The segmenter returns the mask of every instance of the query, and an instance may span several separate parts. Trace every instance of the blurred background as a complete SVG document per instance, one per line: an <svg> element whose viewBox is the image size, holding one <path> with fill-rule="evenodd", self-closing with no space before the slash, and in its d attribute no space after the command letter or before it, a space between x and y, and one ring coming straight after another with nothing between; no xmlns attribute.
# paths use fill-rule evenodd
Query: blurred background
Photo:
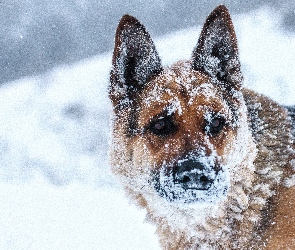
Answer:
<svg viewBox="0 0 295 250"><path fill-rule="evenodd" d="M239 1L225 0L221 2L217 0L208 1L202 0L189 0L185 1L175 0L168 1L160 0L133 0L125 1L103 0L0 0L0 84L27 76L37 75L49 70L58 65L72 63L111 50L113 46L115 29L122 15L128 13L138 18L147 28L153 37L161 35L179 29L202 24L209 13L219 4L225 4L232 14L245 13L263 6L272 7L283 19L282 25L286 32L295 32L295 0L269 0Z"/></svg>

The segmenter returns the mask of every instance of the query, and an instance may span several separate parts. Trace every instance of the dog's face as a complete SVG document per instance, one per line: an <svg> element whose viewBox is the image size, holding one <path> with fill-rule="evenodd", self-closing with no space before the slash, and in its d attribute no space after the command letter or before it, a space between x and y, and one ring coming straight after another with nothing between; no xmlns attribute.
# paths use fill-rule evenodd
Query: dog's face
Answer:
<svg viewBox="0 0 295 250"><path fill-rule="evenodd" d="M139 164L143 157L149 158L152 184L159 195L171 201L193 202L197 200L212 198L217 195L223 194L228 188L224 167L236 136L237 118L232 103L228 103L228 94L217 87L210 77L203 73L191 70L191 62L183 62L166 69L148 83L139 95L137 103L136 132L133 139L133 160Z"/></svg>
<svg viewBox="0 0 295 250"><path fill-rule="evenodd" d="M143 26L134 17L124 16L121 21L117 30L111 77L110 96L113 103L115 115L114 120L114 132L116 140L122 139L124 143L117 146L115 152L118 172L133 181L137 178L145 178L147 183L155 192L159 196L170 202L192 203L199 201L213 202L218 197L226 195L231 184L230 174L239 160L234 158L237 150L238 131L244 133L240 128L240 123L247 123L246 117L240 90L242 81L237 49L236 39L230 17L226 9L218 8L208 17L193 55L192 60L178 63L163 69L153 42ZM119 165L120 157L126 159Z"/></svg>

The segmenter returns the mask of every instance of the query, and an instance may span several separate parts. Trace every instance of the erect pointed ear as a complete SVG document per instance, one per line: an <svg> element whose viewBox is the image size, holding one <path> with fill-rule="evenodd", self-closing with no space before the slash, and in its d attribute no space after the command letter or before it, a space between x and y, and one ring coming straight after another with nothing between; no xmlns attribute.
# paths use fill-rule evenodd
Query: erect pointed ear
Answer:
<svg viewBox="0 0 295 250"><path fill-rule="evenodd" d="M111 77L111 83L109 91L109 94L114 106L116 107L120 104L133 102L136 94L138 94L142 89L144 85L152 75L159 73L162 69L160 59L150 36L143 25L135 18L129 15L124 15L119 24L116 32L114 53L113 54Z"/></svg>
<svg viewBox="0 0 295 250"><path fill-rule="evenodd" d="M195 70L202 71L208 74L212 77L219 80L228 89L238 89L241 87L242 79L242 75L240 69L240 64L238 54L237 40L231 18L228 10L225 6L221 5L216 8L213 11L208 17L205 23L196 47L193 53L193 69Z"/></svg>

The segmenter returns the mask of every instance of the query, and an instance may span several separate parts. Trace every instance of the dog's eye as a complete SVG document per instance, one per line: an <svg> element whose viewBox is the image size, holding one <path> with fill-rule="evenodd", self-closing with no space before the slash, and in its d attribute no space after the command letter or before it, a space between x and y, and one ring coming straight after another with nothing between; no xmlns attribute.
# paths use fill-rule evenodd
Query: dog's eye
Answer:
<svg viewBox="0 0 295 250"><path fill-rule="evenodd" d="M206 120L206 124L205 129L206 133L213 136L218 134L223 128L225 123L225 118L220 116L216 116L209 120Z"/></svg>
<svg viewBox="0 0 295 250"><path fill-rule="evenodd" d="M166 136L173 133L174 132L176 127L175 126L171 118L172 117L165 117L154 121L151 123L149 128L152 133L158 136Z"/></svg>

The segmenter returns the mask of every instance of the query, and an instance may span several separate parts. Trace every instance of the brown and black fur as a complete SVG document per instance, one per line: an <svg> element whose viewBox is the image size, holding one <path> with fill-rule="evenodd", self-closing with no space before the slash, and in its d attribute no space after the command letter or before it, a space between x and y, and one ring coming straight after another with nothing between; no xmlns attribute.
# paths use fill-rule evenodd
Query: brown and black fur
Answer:
<svg viewBox="0 0 295 250"><path fill-rule="evenodd" d="M266 97L244 88L240 66L236 36L228 10L223 6L219 6L207 18L191 60L178 62L169 67L163 67L153 41L143 25L134 18L128 15L123 16L117 29L109 93L113 106L113 135L110 153L112 170L119 178L127 193L137 204L146 209L148 219L157 226L157 234L163 249L295 249L295 204L294 149L292 129L292 107L287 109Z"/></svg>

